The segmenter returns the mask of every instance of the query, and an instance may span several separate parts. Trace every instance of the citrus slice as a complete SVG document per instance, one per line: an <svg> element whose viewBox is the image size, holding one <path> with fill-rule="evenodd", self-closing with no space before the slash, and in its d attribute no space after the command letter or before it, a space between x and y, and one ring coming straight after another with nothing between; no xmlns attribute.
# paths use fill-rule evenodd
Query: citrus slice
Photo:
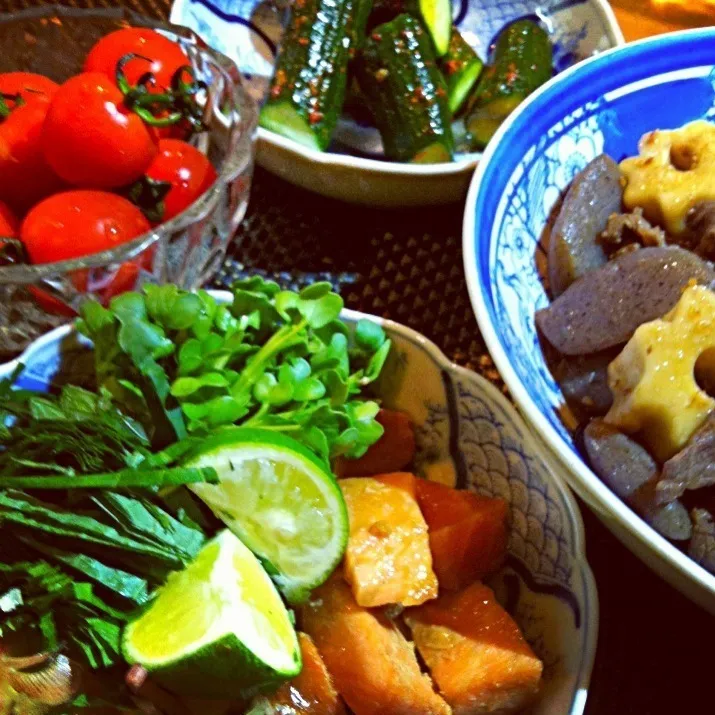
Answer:
<svg viewBox="0 0 715 715"><path fill-rule="evenodd" d="M152 678L172 692L185 695L224 697L247 697L264 690L271 690L301 671L300 647L289 614L276 588L252 552L231 531L225 530L204 546L192 563L182 571L172 573L147 610L127 626L123 635L123 653L128 662L140 664L152 674Z"/></svg>
<svg viewBox="0 0 715 715"><path fill-rule="evenodd" d="M307 449L295 440L268 430L244 428L229 428L208 439L186 463L190 466L211 465L219 474L219 485L197 484L190 487L211 509L261 560L289 602L302 603L308 598L311 590L324 582L340 562L346 547L348 535L348 517L344 499L335 479L325 465Z"/></svg>

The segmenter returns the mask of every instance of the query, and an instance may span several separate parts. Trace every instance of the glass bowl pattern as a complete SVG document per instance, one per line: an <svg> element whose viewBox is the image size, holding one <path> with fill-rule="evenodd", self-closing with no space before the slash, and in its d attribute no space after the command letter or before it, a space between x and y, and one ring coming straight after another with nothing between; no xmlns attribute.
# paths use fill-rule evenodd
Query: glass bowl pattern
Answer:
<svg viewBox="0 0 715 715"><path fill-rule="evenodd" d="M148 283L172 282L186 289L194 289L209 280L218 269L246 211L253 169L256 118L256 107L244 90L235 63L209 48L189 29L144 18L126 9L88 10L45 6L0 17L0 72L19 71L39 72L60 83L81 70L85 55L101 36L126 25L152 27L181 44L198 79L208 85L200 100L206 129L191 141L212 160L220 177L188 210L122 246L80 258L56 263L0 267L0 355L8 356L23 349L33 338L73 316L81 302L91 297L105 301L115 294Z"/></svg>

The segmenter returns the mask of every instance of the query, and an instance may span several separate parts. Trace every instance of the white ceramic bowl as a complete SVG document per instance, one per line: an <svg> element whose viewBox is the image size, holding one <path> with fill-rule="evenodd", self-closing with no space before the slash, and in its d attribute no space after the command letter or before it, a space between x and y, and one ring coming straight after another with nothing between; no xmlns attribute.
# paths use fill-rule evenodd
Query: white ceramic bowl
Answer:
<svg viewBox="0 0 715 715"><path fill-rule="evenodd" d="M560 474L545 465L544 454L517 413L500 392L480 376L451 364L434 344L412 330L392 322L370 318L380 323L394 342L393 352L376 389L388 406L408 412L415 422L418 450L415 462L421 475L508 500L511 508L511 530L507 565L491 582L503 603L521 625L529 642L545 663L543 693L530 715L581 715L585 705L596 647L598 626L598 599L593 576L585 558L583 525L577 504L563 484ZM61 363L77 378L92 362L89 344L66 325L37 340L18 360L27 366L18 383L27 389L44 390L53 382ZM342 316L349 324L367 316L346 310ZM0 366L0 377L8 376L19 361ZM215 296L229 298L229 293L215 292Z"/></svg>
<svg viewBox="0 0 715 715"><path fill-rule="evenodd" d="M558 414L563 398L545 363L534 322L534 312L549 303L536 266L540 238L548 216L560 194L587 163L604 151L617 160L637 153L638 138L655 128L675 128L698 118L715 119L715 28L668 34L615 49L564 72L532 95L506 122L487 151L473 179L465 209L463 241L465 268L470 296L482 334L498 368L522 411L546 445L554 463L564 465L569 483L622 542L657 573L701 605L715 614L715 577L647 525L586 466Z"/></svg>
<svg viewBox="0 0 715 715"><path fill-rule="evenodd" d="M310 149L262 128L258 130L257 163L293 184L327 196L355 203L378 206L417 206L462 200L481 154L461 154L454 162L431 165L414 165L381 160L379 134L344 120L335 135L339 140L361 135L362 155L348 153L334 144L326 154ZM539 16L549 28L554 47L556 69L561 70L596 53L623 43L623 37L607 0L563 0L556 2L533 0L453 0L455 23L482 57L486 57L492 40L504 24L524 16ZM254 98L262 103L272 74L276 51L282 32L283 9L288 2L267 3L260 0L174 0L171 22L191 28L210 45L236 61Z"/></svg>

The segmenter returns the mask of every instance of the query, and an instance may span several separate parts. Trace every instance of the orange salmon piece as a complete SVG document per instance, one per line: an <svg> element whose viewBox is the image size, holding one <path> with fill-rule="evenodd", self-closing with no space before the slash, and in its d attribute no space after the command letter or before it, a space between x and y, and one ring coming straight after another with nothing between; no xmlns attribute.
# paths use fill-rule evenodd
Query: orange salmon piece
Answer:
<svg viewBox="0 0 715 715"><path fill-rule="evenodd" d="M536 657L523 636L518 626L496 600L492 590L478 582L460 592L443 594L437 601L407 611L405 620L411 630L416 647L428 667L440 693L453 709L454 715L506 714L515 712L528 704L537 694L543 668L542 662Z"/></svg>
<svg viewBox="0 0 715 715"><path fill-rule="evenodd" d="M451 709L435 691L430 678L421 672L412 644L408 642L396 626L379 610L369 611L356 603L351 590L338 571L325 584L313 592L310 602L301 609L303 630L311 636L339 692L355 715L450 715Z"/></svg>
<svg viewBox="0 0 715 715"><path fill-rule="evenodd" d="M346 715L346 709L333 684L332 679L312 639L304 633L299 632L298 637L301 650L303 666L301 673L290 681L285 683L272 695L260 698L261 704L277 713L295 715L306 712L315 715Z"/></svg>
<svg viewBox="0 0 715 715"><path fill-rule="evenodd" d="M433 570L427 525L416 501L413 475L400 473L376 478L367 477L343 479L339 481L348 509L350 532L344 563L345 578L351 584L357 604L364 607L375 607L389 604L418 605L437 596L438 582Z"/></svg>
<svg viewBox="0 0 715 715"><path fill-rule="evenodd" d="M508 503L501 499L484 497L465 490L459 490L434 482L422 479L416 479L416 495L421 510L429 528L429 537L434 569L441 588L449 590L459 590L495 571L502 565L506 556Z"/></svg>

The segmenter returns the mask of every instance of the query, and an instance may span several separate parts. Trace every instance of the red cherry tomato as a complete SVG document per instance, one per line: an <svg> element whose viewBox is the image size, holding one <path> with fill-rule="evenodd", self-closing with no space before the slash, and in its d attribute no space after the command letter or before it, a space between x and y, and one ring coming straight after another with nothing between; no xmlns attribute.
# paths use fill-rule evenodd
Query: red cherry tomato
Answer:
<svg viewBox="0 0 715 715"><path fill-rule="evenodd" d="M119 246L150 230L150 225L140 210L124 198L114 194L90 190L76 190L56 194L37 204L27 215L21 224L21 237L32 263L47 263L77 258Z"/></svg>
<svg viewBox="0 0 715 715"><path fill-rule="evenodd" d="M147 170L146 175L153 179L170 183L171 187L164 200L164 221L171 219L186 209L213 184L217 177L216 171L206 156L193 146L183 141L175 139L160 139L159 144L159 153Z"/></svg>
<svg viewBox="0 0 715 715"><path fill-rule="evenodd" d="M7 205L0 201L0 237L7 237L12 238L16 237L19 226L18 221L11 209ZM3 244L0 241L0 246Z"/></svg>
<svg viewBox="0 0 715 715"><path fill-rule="evenodd" d="M59 85L43 75L26 72L10 72L0 74L0 94L5 96L9 106L13 106L15 103L7 99L7 96L19 96L25 103L29 103L37 99L43 99L47 100L51 99Z"/></svg>
<svg viewBox="0 0 715 715"><path fill-rule="evenodd" d="M42 147L42 132L49 106L48 99L36 99L30 103L13 109L5 119L0 121L0 199L5 201L19 213L23 212L39 200L61 188L63 184L46 162Z"/></svg>
<svg viewBox="0 0 715 715"><path fill-rule="evenodd" d="M114 194L89 190L77 190L56 194L38 204L27 214L20 228L20 235L32 263L47 263L77 258L116 247L133 239L150 229L150 225L140 210L124 198ZM105 304L113 296L134 288L141 268L151 268L152 248L133 260L123 263L116 270L108 271L104 268L82 269L73 272L72 281L77 290L95 292ZM71 316L76 312L57 298L38 288L31 286L31 291L41 308L51 313Z"/></svg>
<svg viewBox="0 0 715 715"><path fill-rule="evenodd" d="M100 39L93 47L85 59L84 72L102 72L115 81L118 61L127 54L135 54L148 59L134 59L127 62L124 67L124 73L130 85L136 85L141 76L151 71L155 80L154 91L161 92L170 87L173 76L179 68L188 64L188 59L178 44L148 28L136 28L130 27L113 32Z"/></svg>
<svg viewBox="0 0 715 715"><path fill-rule="evenodd" d="M102 73L84 73L71 78L59 88L51 103L44 126L42 140L45 157L55 173L70 184L86 187L104 189L118 188L130 184L142 176L156 155L157 148L154 134L137 115L126 109L123 103L123 93Z"/></svg>

